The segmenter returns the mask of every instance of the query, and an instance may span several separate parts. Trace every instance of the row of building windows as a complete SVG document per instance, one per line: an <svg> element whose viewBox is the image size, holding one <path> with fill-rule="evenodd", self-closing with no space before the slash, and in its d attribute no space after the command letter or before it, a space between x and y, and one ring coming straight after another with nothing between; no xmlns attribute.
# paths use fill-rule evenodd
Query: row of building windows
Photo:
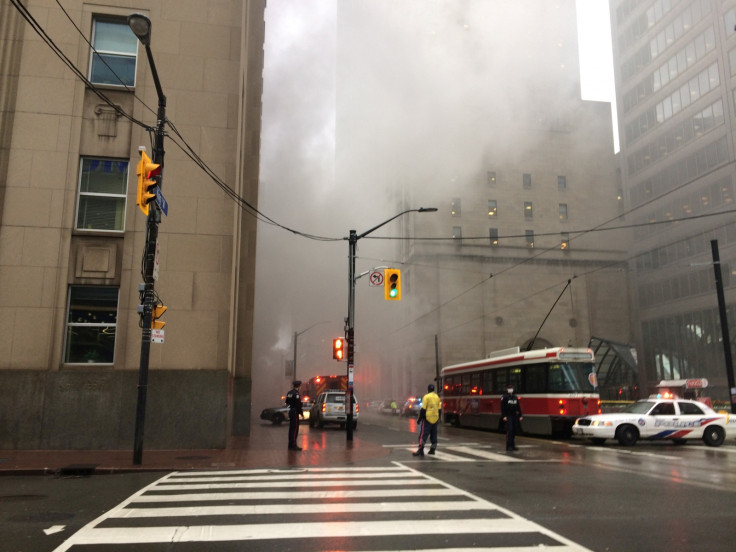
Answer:
<svg viewBox="0 0 736 552"><path fill-rule="evenodd" d="M642 308L648 308L667 303L674 300L684 299L693 296L709 293L713 293L715 289L713 267L694 269L687 274L682 274L639 286L639 303ZM721 263L724 289L731 286L731 275L728 263Z"/></svg>
<svg viewBox="0 0 736 552"><path fill-rule="evenodd" d="M652 6L639 16L634 19L618 36L618 40L621 50L627 49L633 45L668 13L676 7L681 0L657 0Z"/></svg>
<svg viewBox="0 0 736 552"><path fill-rule="evenodd" d="M522 175L522 187L525 189L532 189L532 176L529 172ZM557 183L558 191L565 191L567 188L567 180L565 175L557 175ZM495 187L497 183L497 173L494 171L487 171L487 182L490 187Z"/></svg>
<svg viewBox="0 0 736 552"><path fill-rule="evenodd" d="M720 246L724 247L736 245L736 224L727 224L721 228L692 236L677 241L639 254L634 261L635 270L639 274L682 264L689 259L711 252L711 240L716 239Z"/></svg>
<svg viewBox="0 0 736 552"><path fill-rule="evenodd" d="M720 84L717 61L657 103L653 105L625 126L625 135L626 143L630 145L643 136L653 131L658 125L662 124L712 90L716 89Z"/></svg>
<svg viewBox="0 0 736 552"><path fill-rule="evenodd" d="M634 55L626 59L621 66L622 82L626 83L631 77L635 77L645 66L663 54L684 35L709 15L711 11L710 0L701 0L686 7L680 15L664 28L646 44L637 50Z"/></svg>
<svg viewBox="0 0 736 552"><path fill-rule="evenodd" d="M726 176L713 183L692 192L685 197L662 204L658 203L656 209L643 215L637 215L633 220L634 224L638 225L635 230L635 239L641 239L647 238L657 234L669 231L668 224L653 224L682 218L695 217L726 209L734 206L734 187L731 176Z"/></svg>
<svg viewBox="0 0 736 552"><path fill-rule="evenodd" d="M674 123L670 128L656 139L646 144L627 157L629 174L634 174L667 157L725 122L723 103L720 99L701 111Z"/></svg>
<svg viewBox="0 0 736 552"><path fill-rule="evenodd" d="M461 198L453 198L451 204L451 215L454 217L460 217L462 213ZM488 216L492 218L498 217L499 213L497 200L492 200L488 199ZM560 221L564 221L568 220L568 208L567 204L561 203L558 206L558 213ZM523 204L523 213L525 218L533 218L533 202L524 201Z"/></svg>
<svg viewBox="0 0 736 552"><path fill-rule="evenodd" d="M676 314L663 318L642 322L643 357L640 364L646 367L649 381L659 381L665 379L707 378L713 380L723 379L723 350L720 317L717 308ZM732 329L736 323L736 309L730 305L727 309L727 319Z"/></svg>
<svg viewBox="0 0 736 552"><path fill-rule="evenodd" d="M728 144L725 135L704 146L687 157L663 168L651 177L632 187L631 194L631 207L635 208L663 194L679 187L685 183L692 181L729 160Z"/></svg>
<svg viewBox="0 0 736 552"><path fill-rule="evenodd" d="M489 229L489 245L493 247L500 245L499 230L493 227ZM525 230L524 241L526 247L531 248L535 248L535 235L533 230L528 229ZM560 235L559 249L564 250L569 250L570 246L570 234L567 232L562 232ZM462 226L452 226L452 239L460 241L463 239L462 230ZM505 243L510 244L516 238L505 238Z"/></svg>
<svg viewBox="0 0 736 552"><path fill-rule="evenodd" d="M680 50L667 61L650 73L634 87L623 96L624 113L627 113L636 106L680 75L715 48L715 34L713 26L711 26Z"/></svg>
<svg viewBox="0 0 736 552"><path fill-rule="evenodd" d="M119 288L115 286L95 286L73 285L68 288L68 299L63 361L69 364L113 364L114 360L119 294ZM94 157L82 157L80 161L77 201L76 229L124 232L129 160ZM138 40L125 21L104 17L95 17L93 22L89 69L89 81L96 85L135 87Z"/></svg>

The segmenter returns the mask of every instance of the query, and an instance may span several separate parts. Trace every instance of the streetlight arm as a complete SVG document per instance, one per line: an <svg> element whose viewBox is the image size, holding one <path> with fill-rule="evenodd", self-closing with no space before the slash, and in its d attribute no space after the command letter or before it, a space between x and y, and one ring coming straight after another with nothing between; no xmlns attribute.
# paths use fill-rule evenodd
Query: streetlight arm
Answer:
<svg viewBox="0 0 736 552"><path fill-rule="evenodd" d="M355 237L356 240L362 238L388 223L401 216L408 213L413 212L432 212L437 211L437 208L424 208L422 207L417 209L411 209L403 211L381 223L366 231L360 234Z"/></svg>

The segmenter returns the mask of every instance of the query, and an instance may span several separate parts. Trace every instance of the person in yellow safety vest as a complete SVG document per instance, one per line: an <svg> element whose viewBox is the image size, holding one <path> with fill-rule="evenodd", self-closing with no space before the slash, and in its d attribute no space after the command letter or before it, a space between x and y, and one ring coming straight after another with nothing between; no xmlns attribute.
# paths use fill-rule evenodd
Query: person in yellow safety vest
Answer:
<svg viewBox="0 0 736 552"><path fill-rule="evenodd" d="M423 396L422 403L422 407L419 414L420 432L419 431L418 450L412 454L418 456L424 456L424 446L428 437L431 443L431 447L428 453L431 455L434 454L437 446L437 430L441 414L441 401L435 390L434 384L428 384L428 393Z"/></svg>

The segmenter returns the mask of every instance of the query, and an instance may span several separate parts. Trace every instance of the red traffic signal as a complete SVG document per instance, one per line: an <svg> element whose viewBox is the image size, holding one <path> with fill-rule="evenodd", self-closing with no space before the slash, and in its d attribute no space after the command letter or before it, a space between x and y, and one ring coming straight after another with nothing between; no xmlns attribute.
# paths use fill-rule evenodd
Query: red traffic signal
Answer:
<svg viewBox="0 0 736 552"><path fill-rule="evenodd" d="M333 359L340 361L344 360L344 354L345 340L342 338L334 338L333 341Z"/></svg>

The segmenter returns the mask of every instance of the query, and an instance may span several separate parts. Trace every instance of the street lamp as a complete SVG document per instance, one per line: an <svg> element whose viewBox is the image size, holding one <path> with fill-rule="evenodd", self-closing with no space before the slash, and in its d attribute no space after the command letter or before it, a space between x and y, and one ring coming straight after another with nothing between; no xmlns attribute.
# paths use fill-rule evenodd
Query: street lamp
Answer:
<svg viewBox="0 0 736 552"><path fill-rule="evenodd" d="M350 230L349 238L344 238L349 241L349 288L348 315L345 328L347 345L347 371L349 394L349 404L346 427L347 431L346 435L347 441L353 441L353 413L354 389L353 380L354 358L354 321L355 299L355 283L357 279L355 276L355 262L357 241L381 227L399 217L410 212L436 212L438 208L425 208L421 208L405 210L362 233L358 235L355 230Z"/></svg>
<svg viewBox="0 0 736 552"><path fill-rule="evenodd" d="M329 321L322 321L312 325L305 329L300 332L294 332L293 349L293 362L292 371L293 369L292 379L296 380L297 370L296 372L297 364L297 337L305 333L309 330L319 325L329 323Z"/></svg>
<svg viewBox="0 0 736 552"><path fill-rule="evenodd" d="M144 282L138 289L142 294L143 320L140 360L133 461L134 465L141 465L143 442L151 336L151 329L155 299L154 290L154 265L159 223L161 219L161 211L154 200L149 205L146 227L146 245L144 250L142 275ZM151 32L151 21L146 15L135 13L128 16L127 21L130 28L145 48L158 96L158 106L152 162L159 165L160 171L156 179L159 189L162 187L164 159L164 130L166 102L150 48Z"/></svg>

